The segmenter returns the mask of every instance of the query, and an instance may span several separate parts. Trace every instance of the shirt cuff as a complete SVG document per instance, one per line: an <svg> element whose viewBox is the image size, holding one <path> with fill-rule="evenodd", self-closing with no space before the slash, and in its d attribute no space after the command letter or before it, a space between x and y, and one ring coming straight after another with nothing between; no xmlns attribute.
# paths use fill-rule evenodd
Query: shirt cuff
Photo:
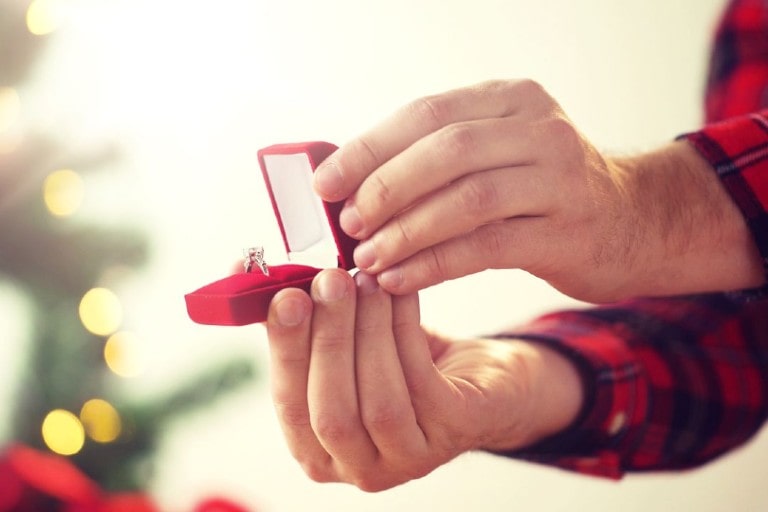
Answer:
<svg viewBox="0 0 768 512"><path fill-rule="evenodd" d="M544 316L517 330L500 334L494 337L522 339L540 343L558 351L573 362L579 370L584 386L584 401L581 411L572 425L563 432L520 450L498 453L507 456L550 465L586 474L616 479L623 477L624 469L623 454L628 453L645 434L648 410L648 386L644 373L620 333L613 331L611 326L574 311L565 311Z"/></svg>
<svg viewBox="0 0 768 512"><path fill-rule="evenodd" d="M768 280L768 109L748 115L737 117L708 125L699 131L682 135L678 138L687 140L714 168L726 189L742 213L752 234L762 258Z"/></svg>

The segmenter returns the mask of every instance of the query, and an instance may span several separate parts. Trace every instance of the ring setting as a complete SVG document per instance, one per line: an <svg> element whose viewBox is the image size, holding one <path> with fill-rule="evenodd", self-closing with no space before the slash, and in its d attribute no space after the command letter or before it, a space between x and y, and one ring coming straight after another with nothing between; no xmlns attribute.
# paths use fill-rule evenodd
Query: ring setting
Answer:
<svg viewBox="0 0 768 512"><path fill-rule="evenodd" d="M264 256L264 248L260 246L244 249L243 252L245 257L244 268L246 273L251 273L255 265L266 277L270 275L268 266L265 261Z"/></svg>

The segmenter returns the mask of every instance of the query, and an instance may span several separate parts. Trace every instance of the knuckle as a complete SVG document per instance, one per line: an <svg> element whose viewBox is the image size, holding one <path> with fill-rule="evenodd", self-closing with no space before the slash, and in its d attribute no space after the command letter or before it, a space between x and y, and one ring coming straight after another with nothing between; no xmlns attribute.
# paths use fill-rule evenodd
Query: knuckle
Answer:
<svg viewBox="0 0 768 512"><path fill-rule="evenodd" d="M477 231L475 235L472 239L475 245L474 250L479 254L486 254L491 267L499 266L505 251L508 245L507 237L504 230L495 225L489 225Z"/></svg>
<svg viewBox="0 0 768 512"><path fill-rule="evenodd" d="M427 464L422 461L416 461L412 461L406 466L399 465L383 468L379 465L361 468L346 477L345 480L365 492L374 493L386 490L416 478L420 478L431 472L435 466Z"/></svg>
<svg viewBox="0 0 768 512"><path fill-rule="evenodd" d="M429 258L426 264L425 274L430 282L439 283L448 279L448 262L446 252L444 249L439 246L433 246L428 249Z"/></svg>
<svg viewBox="0 0 768 512"><path fill-rule="evenodd" d="M282 423L288 427L304 427L310 424L309 412L305 404L279 402L275 402L275 408Z"/></svg>
<svg viewBox="0 0 768 512"><path fill-rule="evenodd" d="M461 159L465 159L467 155L473 154L477 148L476 134L471 124L466 122L462 122L449 125L443 128L437 132L436 149L440 158L445 161L452 163Z"/></svg>
<svg viewBox="0 0 768 512"><path fill-rule="evenodd" d="M394 224L397 228L399 235L400 241L406 245L409 245L419 238L418 234L416 233L412 222L407 215L397 215L394 220ZM388 243L388 245L400 245L396 242L398 237L392 237Z"/></svg>
<svg viewBox="0 0 768 512"><path fill-rule="evenodd" d="M409 114L418 124L423 125L434 130L449 123L454 109L451 101L448 96L444 94L427 96L417 99L405 107Z"/></svg>
<svg viewBox="0 0 768 512"><path fill-rule="evenodd" d="M362 491L372 493L383 491L409 479L407 478L402 478L402 475L393 474L389 471L384 470L380 464L370 464L370 465L350 467L346 466L342 471L341 478L343 481L353 485Z"/></svg>
<svg viewBox="0 0 768 512"><path fill-rule="evenodd" d="M456 192L456 206L462 215L477 216L493 210L498 203L499 199L499 188L492 183L477 176L472 175L458 182Z"/></svg>
<svg viewBox="0 0 768 512"><path fill-rule="evenodd" d="M316 483L326 483L338 481L338 479L329 464L325 463L319 463L313 459L299 461L300 465L307 476Z"/></svg>
<svg viewBox="0 0 768 512"><path fill-rule="evenodd" d="M403 424L405 420L405 416L404 411L399 408L386 404L381 404L374 406L370 406L363 409L362 414L362 421L365 428L370 432L375 433L379 432L388 433L398 430L399 426Z"/></svg>
<svg viewBox="0 0 768 512"><path fill-rule="evenodd" d="M499 92L504 92L508 90L513 81L500 79L490 79L478 83L475 87L478 92L482 94L493 94Z"/></svg>
<svg viewBox="0 0 768 512"><path fill-rule="evenodd" d="M475 88L479 95L487 97L495 98L503 108L503 112L500 117L506 117L514 113L517 109L516 102L510 103L510 98L514 98L517 96L540 93L534 85L527 84L527 80L502 80L497 79L481 82ZM526 98L531 99L527 95Z"/></svg>
<svg viewBox="0 0 768 512"><path fill-rule="evenodd" d="M337 416L327 415L320 415L312 421L312 428L318 438L330 444L336 444L344 441L350 438L354 428L354 422L348 419Z"/></svg>
<svg viewBox="0 0 768 512"><path fill-rule="evenodd" d="M291 370L304 368L308 363L308 352L303 351L300 353L296 353L299 351L284 351L272 350L272 356L274 360L279 362L281 366L288 368Z"/></svg>
<svg viewBox="0 0 768 512"><path fill-rule="evenodd" d="M358 475L352 480L352 484L364 492L373 493L379 492L388 489L394 485L389 484L384 481L381 476L373 474L367 474Z"/></svg>
<svg viewBox="0 0 768 512"><path fill-rule="evenodd" d="M561 147L567 150L573 149L581 145L581 138L579 133L570 121L563 116L558 115L550 118L547 122L546 131L549 138L557 143Z"/></svg>
<svg viewBox="0 0 768 512"><path fill-rule="evenodd" d="M312 350L321 353L337 353L342 352L348 349L350 345L348 337L340 333L330 332L325 332L321 333L316 333L312 339Z"/></svg>
<svg viewBox="0 0 768 512"><path fill-rule="evenodd" d="M369 186L373 189L373 193L377 204L386 204L393 198L392 189L390 185L386 181L379 173L374 173L370 175Z"/></svg>
<svg viewBox="0 0 768 512"><path fill-rule="evenodd" d="M384 332L386 332L387 326L385 323L383 318L375 317L364 319L358 318L355 327L355 331L356 339L369 339L378 338Z"/></svg>
<svg viewBox="0 0 768 512"><path fill-rule="evenodd" d="M349 153L356 155L357 164L359 164L363 167L372 169L382 164L381 153L370 139L364 135L351 142L351 146L349 149Z"/></svg>
<svg viewBox="0 0 768 512"><path fill-rule="evenodd" d="M516 98L517 103L523 102L525 109L530 115L543 116L549 115L553 112L560 112L560 107L557 102L539 82L529 79L515 80L509 87L509 96Z"/></svg>
<svg viewBox="0 0 768 512"><path fill-rule="evenodd" d="M539 96L544 95L548 96L548 94L543 86L538 81L528 78L516 80L512 85L520 94L528 96Z"/></svg>

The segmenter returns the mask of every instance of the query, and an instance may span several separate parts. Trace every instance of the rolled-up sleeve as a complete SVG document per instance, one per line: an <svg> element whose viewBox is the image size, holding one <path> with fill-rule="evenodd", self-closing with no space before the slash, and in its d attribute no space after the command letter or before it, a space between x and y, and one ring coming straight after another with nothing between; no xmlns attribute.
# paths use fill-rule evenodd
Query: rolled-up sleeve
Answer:
<svg viewBox="0 0 768 512"><path fill-rule="evenodd" d="M628 471L671 470L698 466L747 441L762 427L768 411L768 307L768 300L734 294L708 294L685 297L634 300L614 305L549 314L513 331L500 334L500 338L525 339L545 344L569 358L580 371L585 391L585 400L578 418L564 432L519 451L504 453L510 456L589 474L618 479Z"/></svg>

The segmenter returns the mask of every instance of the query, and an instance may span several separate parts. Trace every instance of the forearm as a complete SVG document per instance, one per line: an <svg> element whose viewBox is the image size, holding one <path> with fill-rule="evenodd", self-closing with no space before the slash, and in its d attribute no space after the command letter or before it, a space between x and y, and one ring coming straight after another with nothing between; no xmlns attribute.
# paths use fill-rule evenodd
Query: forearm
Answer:
<svg viewBox="0 0 768 512"><path fill-rule="evenodd" d="M629 210L636 217L630 220L635 227L627 240L627 278L623 296L658 296L741 289L760 286L766 280L761 258L743 215L708 162L687 141L678 141L659 150L637 157L613 160Z"/></svg>
<svg viewBox="0 0 768 512"><path fill-rule="evenodd" d="M686 468L702 464L745 442L763 425L768 409L768 378L764 371L768 348L768 340L763 334L768 302L755 296L746 301L734 294L709 294L699 296L633 300L609 306L550 314L502 336L543 343L561 353L579 370L583 393L582 409L570 427L521 450L499 451L508 455L590 474L618 478L625 472Z"/></svg>

